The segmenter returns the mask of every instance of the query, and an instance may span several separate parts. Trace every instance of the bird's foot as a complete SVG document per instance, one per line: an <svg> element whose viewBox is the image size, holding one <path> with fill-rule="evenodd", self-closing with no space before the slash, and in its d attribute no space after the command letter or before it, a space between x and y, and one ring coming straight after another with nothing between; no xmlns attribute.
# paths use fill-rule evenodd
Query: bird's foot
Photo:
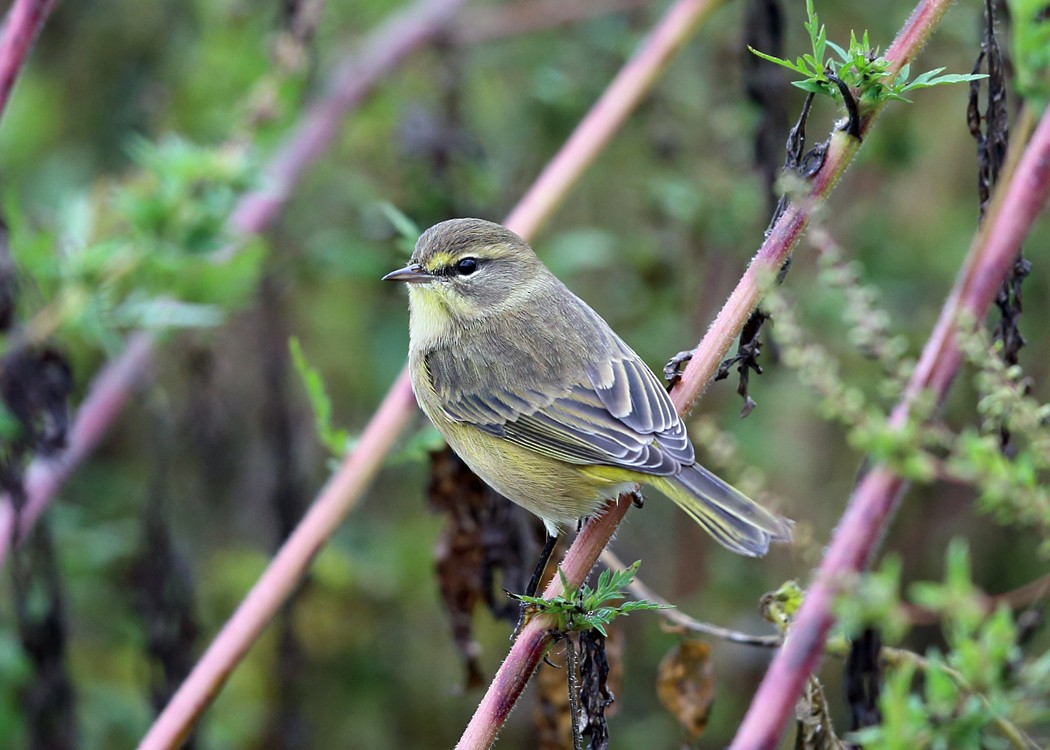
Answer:
<svg viewBox="0 0 1050 750"><path fill-rule="evenodd" d="M681 373L684 367L692 358L694 350L685 350L673 355L664 366L663 373L668 388L674 387L681 378Z"/></svg>
<svg viewBox="0 0 1050 750"><path fill-rule="evenodd" d="M519 599L519 618L517 623L510 636L510 641L514 642L530 619L540 611L540 606L534 603L523 601ZM512 595L507 595L517 598Z"/></svg>

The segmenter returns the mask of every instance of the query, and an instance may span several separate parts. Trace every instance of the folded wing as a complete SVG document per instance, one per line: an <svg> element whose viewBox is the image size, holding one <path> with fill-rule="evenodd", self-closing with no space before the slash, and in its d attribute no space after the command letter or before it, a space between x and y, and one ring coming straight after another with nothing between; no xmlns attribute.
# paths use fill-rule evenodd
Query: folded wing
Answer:
<svg viewBox="0 0 1050 750"><path fill-rule="evenodd" d="M647 366L624 343L617 341L614 354L586 367L581 382L568 384L535 383L526 389L512 389L500 383L498 378L477 378L465 388L434 382L447 396L443 408L450 419L471 424L491 434L541 454L569 463L606 465L657 475L675 475L681 466L694 463L694 453L683 424L661 384ZM433 361L428 365L434 381L440 381L443 371L456 368L450 361L448 369Z"/></svg>

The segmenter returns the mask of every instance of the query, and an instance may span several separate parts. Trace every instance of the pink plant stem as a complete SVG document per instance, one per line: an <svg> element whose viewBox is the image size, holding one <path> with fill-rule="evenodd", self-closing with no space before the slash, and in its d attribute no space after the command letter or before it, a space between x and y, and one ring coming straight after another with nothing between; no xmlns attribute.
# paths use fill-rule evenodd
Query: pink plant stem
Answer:
<svg viewBox="0 0 1050 750"><path fill-rule="evenodd" d="M421 0L376 30L359 53L351 53L339 63L328 87L328 93L308 108L299 125L265 170L267 182L261 190L245 195L230 215L230 227L241 239L265 231L277 217L297 181L331 144L338 133L339 123L361 102L383 76L428 39L441 32L454 10L464 0ZM91 452L119 415L130 394L126 389L136 381L149 361L149 350L153 345L151 337L141 335L135 338L106 370L125 374L121 379L101 374L91 390L98 397L86 400L77 412L76 424L92 425L91 444L81 442L81 432L75 429L69 437L67 450L59 458L34 461L28 472L27 503L19 528L22 538L76 468ZM0 568L4 564L12 538L13 512L9 499L5 495L0 498ZM5 60L2 43L8 34L5 26L5 35L0 41L0 64ZM236 246L231 246L224 253L236 252ZM18 7L32 4L19 1Z"/></svg>
<svg viewBox="0 0 1050 750"><path fill-rule="evenodd" d="M818 666L834 618L830 609L842 580L864 569L887 528L906 483L883 464L873 467L857 486L784 646L776 655L731 746L735 750L773 750L792 713L806 679ZM966 262L901 400L891 415L891 425L900 429L908 422L916 396L929 389L940 402L944 398L961 364L961 355L956 340L956 329L965 318L983 319L1014 262L1021 245L1050 194L1050 116L1045 112L996 211L977 235Z"/></svg>
<svg viewBox="0 0 1050 750"><path fill-rule="evenodd" d="M16 79L28 56L30 48L55 4L55 0L16 0L9 10L0 33L0 117L4 112Z"/></svg>
<svg viewBox="0 0 1050 750"><path fill-rule="evenodd" d="M388 396L361 436L359 445L341 470L333 476L233 615L225 625L139 745L140 750L157 750L179 747L227 677L300 581L310 563L330 534L339 524L357 497L379 469L383 459L412 415L414 402L404 374L394 384Z"/></svg>

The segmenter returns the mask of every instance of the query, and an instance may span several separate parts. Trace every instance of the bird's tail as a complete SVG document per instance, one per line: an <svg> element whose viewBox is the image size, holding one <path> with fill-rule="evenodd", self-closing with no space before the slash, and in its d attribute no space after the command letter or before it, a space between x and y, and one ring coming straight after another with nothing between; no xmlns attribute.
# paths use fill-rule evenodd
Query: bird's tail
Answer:
<svg viewBox="0 0 1050 750"><path fill-rule="evenodd" d="M771 541L791 542L793 523L789 520L781 518L762 507L697 463L683 468L677 475L664 477L652 484L669 497L695 521L725 547L737 553L749 556L761 556L765 554Z"/></svg>

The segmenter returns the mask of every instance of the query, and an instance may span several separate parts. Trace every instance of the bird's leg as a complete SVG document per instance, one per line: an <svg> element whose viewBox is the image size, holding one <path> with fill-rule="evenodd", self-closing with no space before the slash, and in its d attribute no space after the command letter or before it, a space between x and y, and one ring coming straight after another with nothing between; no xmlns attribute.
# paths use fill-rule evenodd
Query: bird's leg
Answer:
<svg viewBox="0 0 1050 750"><path fill-rule="evenodd" d="M557 541L557 537L548 534L535 569L526 589L525 596L535 596L547 565L552 554Z"/></svg>
<svg viewBox="0 0 1050 750"><path fill-rule="evenodd" d="M639 509L643 508L644 504L644 498L641 492L637 490L630 492L633 506Z"/></svg>
<svg viewBox="0 0 1050 750"><path fill-rule="evenodd" d="M528 597L535 597L544 573L557 541L557 537L548 534L535 569L524 593ZM520 613L518 622L511 634L510 640L514 641L524 625L527 619L530 605L523 601L520 604Z"/></svg>

